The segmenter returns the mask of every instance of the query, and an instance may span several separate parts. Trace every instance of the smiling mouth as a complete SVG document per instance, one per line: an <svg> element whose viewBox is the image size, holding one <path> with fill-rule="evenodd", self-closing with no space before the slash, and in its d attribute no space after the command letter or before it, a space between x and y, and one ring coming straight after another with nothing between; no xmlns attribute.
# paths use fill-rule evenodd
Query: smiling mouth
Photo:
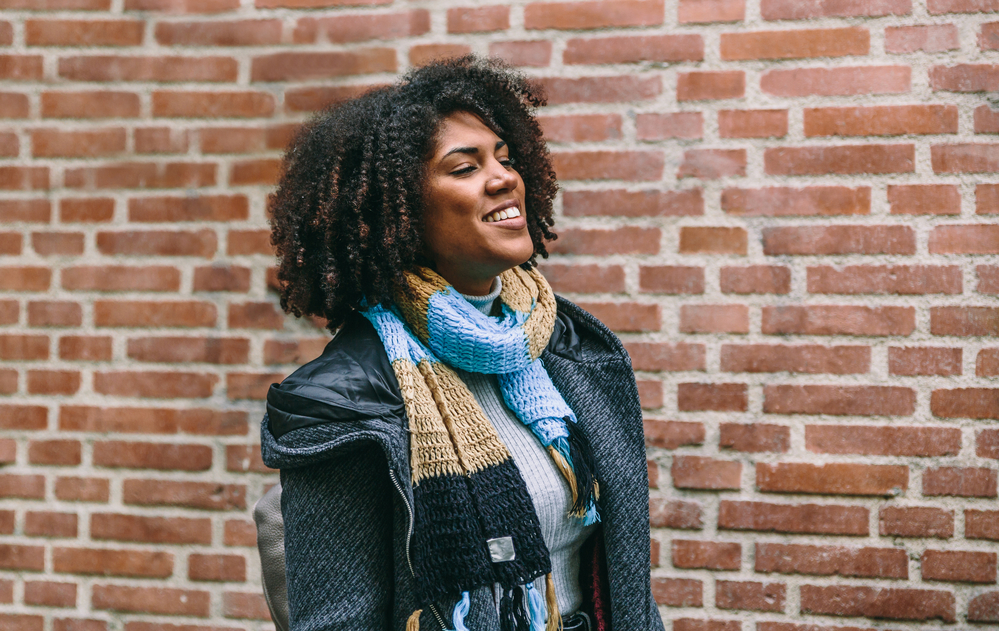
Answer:
<svg viewBox="0 0 999 631"><path fill-rule="evenodd" d="M510 206L512 207L494 211L483 217L482 221L489 223L501 221L507 219L519 217L521 216L520 210L515 206Z"/></svg>

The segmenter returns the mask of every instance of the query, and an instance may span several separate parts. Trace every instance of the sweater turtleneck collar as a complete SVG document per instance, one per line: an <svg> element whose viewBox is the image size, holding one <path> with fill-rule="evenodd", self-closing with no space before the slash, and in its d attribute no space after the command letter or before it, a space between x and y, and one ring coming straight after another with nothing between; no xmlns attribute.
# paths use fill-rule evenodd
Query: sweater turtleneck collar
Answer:
<svg viewBox="0 0 999 631"><path fill-rule="evenodd" d="M494 301L498 298L502 288L501 278L497 276L494 280L492 288L489 294L482 296L474 296L461 294L464 298L478 310L486 315L490 315Z"/></svg>

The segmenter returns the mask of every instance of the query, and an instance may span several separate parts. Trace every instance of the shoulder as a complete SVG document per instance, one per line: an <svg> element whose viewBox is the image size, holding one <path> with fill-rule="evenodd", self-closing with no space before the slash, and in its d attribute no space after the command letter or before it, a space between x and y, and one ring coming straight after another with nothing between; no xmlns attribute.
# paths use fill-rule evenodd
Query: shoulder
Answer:
<svg viewBox="0 0 999 631"><path fill-rule="evenodd" d="M574 303L556 294L557 315L554 333L546 350L551 353L573 361L583 362L630 361L621 341L599 320Z"/></svg>

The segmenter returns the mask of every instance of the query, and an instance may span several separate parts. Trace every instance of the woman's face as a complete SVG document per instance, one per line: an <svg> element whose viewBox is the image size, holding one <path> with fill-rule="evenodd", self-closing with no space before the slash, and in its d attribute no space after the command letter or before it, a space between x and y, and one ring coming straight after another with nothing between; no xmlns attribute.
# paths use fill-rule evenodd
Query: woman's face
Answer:
<svg viewBox="0 0 999 631"><path fill-rule="evenodd" d="M527 229L523 180L510 162L508 145L476 116L467 112L456 112L443 120L433 155L429 158L425 187L424 214L426 254L435 264L437 272L460 292L470 295L484 295L490 292L492 279L502 272L527 261L534 254L534 245Z"/></svg>

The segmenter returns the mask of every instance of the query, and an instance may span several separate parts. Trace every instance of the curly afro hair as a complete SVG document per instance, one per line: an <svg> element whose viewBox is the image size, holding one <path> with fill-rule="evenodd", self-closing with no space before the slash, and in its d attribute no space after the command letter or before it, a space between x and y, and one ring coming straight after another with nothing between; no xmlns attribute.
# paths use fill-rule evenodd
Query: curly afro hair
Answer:
<svg viewBox="0 0 999 631"><path fill-rule="evenodd" d="M427 159L432 155L443 118L457 111L467 111L476 115L509 145L510 155L525 184L526 218L535 253L524 267L535 265L537 256L547 257L546 241L554 239L552 210L557 184L546 144L532 111L546 102L543 90L500 62L468 56L438 62L409 72L397 83L328 108L303 127L285 155L281 180L271 206L271 243L276 247L282 309L295 315L325 317L329 330L335 330L353 309L391 301L394 294L409 291L403 272L428 263L423 256L423 193Z"/></svg>

